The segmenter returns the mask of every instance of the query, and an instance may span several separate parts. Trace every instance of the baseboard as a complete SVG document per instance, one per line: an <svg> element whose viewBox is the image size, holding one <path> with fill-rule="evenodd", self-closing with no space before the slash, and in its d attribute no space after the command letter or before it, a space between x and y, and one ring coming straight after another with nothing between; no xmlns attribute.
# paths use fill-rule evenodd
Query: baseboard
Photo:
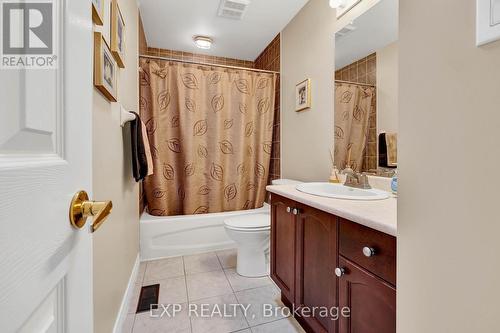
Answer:
<svg viewBox="0 0 500 333"><path fill-rule="evenodd" d="M127 315L127 308L129 303L128 301L133 291L137 277L139 269L140 261L140 255L138 252L128 283L127 288L123 296L119 312L117 316L113 330L113 333L121 333L121 330Z"/></svg>

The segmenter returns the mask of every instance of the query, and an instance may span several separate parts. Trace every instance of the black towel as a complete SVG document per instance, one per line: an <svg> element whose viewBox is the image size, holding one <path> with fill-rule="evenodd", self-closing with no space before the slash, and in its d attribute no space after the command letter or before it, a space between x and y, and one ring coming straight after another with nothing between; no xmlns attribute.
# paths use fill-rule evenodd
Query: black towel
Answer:
<svg viewBox="0 0 500 333"><path fill-rule="evenodd" d="M144 179L148 174L148 167L147 158L145 152L144 141L143 141L141 121L139 116L136 112L131 112L135 115L135 119L131 123L131 134L132 156L133 175L136 182Z"/></svg>
<svg viewBox="0 0 500 333"><path fill-rule="evenodd" d="M388 163L388 150L387 146L386 133L380 133L379 136L379 150L378 154L379 164L380 167L391 168L396 168L396 166L390 166Z"/></svg>

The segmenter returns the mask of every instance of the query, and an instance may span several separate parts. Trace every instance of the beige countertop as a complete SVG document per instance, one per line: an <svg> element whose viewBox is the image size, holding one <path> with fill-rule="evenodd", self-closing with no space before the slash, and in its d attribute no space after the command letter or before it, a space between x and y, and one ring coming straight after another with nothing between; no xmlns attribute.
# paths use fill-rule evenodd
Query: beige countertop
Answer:
<svg viewBox="0 0 500 333"><path fill-rule="evenodd" d="M265 188L270 192L285 197L312 207L335 215L396 237L397 235L397 200L392 194L390 198L384 200L364 201L336 199L317 196L304 193L295 189L295 185L270 185Z"/></svg>

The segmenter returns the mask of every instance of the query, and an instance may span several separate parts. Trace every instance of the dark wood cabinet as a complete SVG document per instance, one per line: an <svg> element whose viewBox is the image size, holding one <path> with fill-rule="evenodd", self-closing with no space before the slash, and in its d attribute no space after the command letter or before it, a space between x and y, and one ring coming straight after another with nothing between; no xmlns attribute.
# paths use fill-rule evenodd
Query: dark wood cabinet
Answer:
<svg viewBox="0 0 500 333"><path fill-rule="evenodd" d="M350 317L340 317L339 333L396 333L396 291L394 287L388 283L346 259L341 256L339 265L344 269L344 273L339 279L339 307L349 307L350 311Z"/></svg>
<svg viewBox="0 0 500 333"><path fill-rule="evenodd" d="M308 313L297 318L307 332L336 333L392 333L396 331L396 238L353 222L342 219L325 212L272 193L271 202L271 277L281 290L283 300L286 305L296 307L299 316L303 308ZM339 316L338 320L319 314L313 315L310 310L337 307L339 312L346 307L350 309L349 317ZM339 278L335 273L336 268L342 269L343 273ZM366 247L374 252L366 253Z"/></svg>
<svg viewBox="0 0 500 333"><path fill-rule="evenodd" d="M296 247L296 275L295 306L299 308L314 309L329 309L336 306L337 291L334 271L337 264L337 220L335 216L307 206L298 206L298 213L296 217L297 230ZM301 318L313 332L336 332L335 321L317 312Z"/></svg>
<svg viewBox="0 0 500 333"><path fill-rule="evenodd" d="M295 274L296 229L295 216L291 214L291 210L295 205L294 201L281 197L272 195L271 212L271 277L280 289L283 296L291 302L294 302L295 288Z"/></svg>

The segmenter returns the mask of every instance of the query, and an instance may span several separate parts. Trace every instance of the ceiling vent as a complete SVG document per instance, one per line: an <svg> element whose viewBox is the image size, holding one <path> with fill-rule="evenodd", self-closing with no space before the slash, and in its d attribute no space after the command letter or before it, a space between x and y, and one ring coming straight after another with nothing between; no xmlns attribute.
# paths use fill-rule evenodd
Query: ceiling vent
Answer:
<svg viewBox="0 0 500 333"><path fill-rule="evenodd" d="M222 17L227 18L238 20L241 20L247 8L250 3L250 0L221 0L220 7L219 5L218 15Z"/></svg>
<svg viewBox="0 0 500 333"><path fill-rule="evenodd" d="M351 23L352 24L348 24L343 28L337 32L336 31L335 37L336 41L337 41L347 35L356 30L356 27Z"/></svg>

